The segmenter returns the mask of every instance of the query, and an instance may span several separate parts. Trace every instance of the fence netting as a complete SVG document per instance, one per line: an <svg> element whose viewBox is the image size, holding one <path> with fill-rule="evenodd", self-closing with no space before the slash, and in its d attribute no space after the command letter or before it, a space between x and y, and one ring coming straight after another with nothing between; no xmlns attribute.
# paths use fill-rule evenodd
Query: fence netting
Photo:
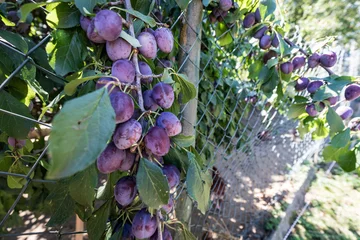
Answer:
<svg viewBox="0 0 360 240"><path fill-rule="evenodd" d="M248 79L242 68L242 64L250 53L252 49L243 49L240 39L242 30L233 27L219 35L215 34L218 30L216 24L208 24L210 12L203 10L199 12L201 21L197 23L192 22L196 17L189 19L188 10L180 12L171 27L172 31L180 31L186 25L189 38L185 45L179 38L174 41L180 52L177 58L177 70L182 73L192 68L197 79L192 79L198 89L198 97L182 108L182 122L192 127L196 135L195 149L207 160L208 168L212 170L213 182L211 190L211 206L205 215L193 210L190 223L191 231L200 239L237 239L241 237L252 239L262 239L268 234L264 229L264 222L271 207L280 195L286 194L288 189L282 189L288 173L295 165L300 165L318 152L322 143L312 141L310 135L300 138L296 130L297 123L286 118L287 102L281 103L276 109L282 109L281 113L275 110L267 97L256 89L256 84ZM30 177L39 166L40 160L46 155L46 145L36 161L30 164L31 168L27 174L18 174L7 172L0 172L0 177L12 176L22 178L27 182L19 191L11 190L17 197L14 202L0 204L6 213L1 219L0 226L6 226L6 222L14 211L24 211L17 207L17 203L26 201L29 186L36 184L51 184L53 181ZM62 79L54 73L35 63L30 56L38 48L43 48L52 36L47 35L26 54L19 51L9 43L0 40L0 47L7 49L8 53L21 55L24 59L0 86L1 92L25 66L32 65L49 77ZM47 239L60 238L65 239L77 234L82 234L87 231L75 231L72 225L57 229L45 229L31 232L23 228L8 228L9 232L0 234L0 237L16 238L22 235L31 235L42 236ZM0 112L33 121L51 129L51 123L45 123L40 120L32 120L0 108ZM233 43L224 47L221 43L225 36L232 39ZM227 25L226 18L221 17L219 24ZM190 3L189 8L200 2L195 0ZM189 113L189 109L195 111Z"/></svg>

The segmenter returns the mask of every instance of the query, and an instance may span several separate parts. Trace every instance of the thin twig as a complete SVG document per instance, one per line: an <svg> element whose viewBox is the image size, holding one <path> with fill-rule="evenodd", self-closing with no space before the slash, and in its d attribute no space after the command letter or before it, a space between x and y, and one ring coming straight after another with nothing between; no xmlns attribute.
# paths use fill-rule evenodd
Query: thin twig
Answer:
<svg viewBox="0 0 360 240"><path fill-rule="evenodd" d="M309 57L310 55L307 51L297 45L288 39L286 38L284 38L284 41L290 45L291 47L295 47L299 49L299 51L305 55L305 56ZM325 67L320 64L319 66L323 68L329 75L335 75L335 73L331 70L329 68Z"/></svg>
<svg viewBox="0 0 360 240"><path fill-rule="evenodd" d="M132 59L134 66L135 64L136 76L136 82L138 98L138 104L141 111L143 112L145 111L144 106L142 93L141 86L141 82L139 66L138 61L138 50L136 49L134 49L133 57ZM131 36L135 38L134 28L132 19L133 19L132 15L131 15L128 13L126 13L126 19L129 24L130 24L129 31ZM131 1L129 0L125 0L125 8L129 10L132 10Z"/></svg>
<svg viewBox="0 0 360 240"><path fill-rule="evenodd" d="M126 2L123 0L118 0L120 1L113 2L109 2L103 5L103 7L105 7L116 6L124 4Z"/></svg>

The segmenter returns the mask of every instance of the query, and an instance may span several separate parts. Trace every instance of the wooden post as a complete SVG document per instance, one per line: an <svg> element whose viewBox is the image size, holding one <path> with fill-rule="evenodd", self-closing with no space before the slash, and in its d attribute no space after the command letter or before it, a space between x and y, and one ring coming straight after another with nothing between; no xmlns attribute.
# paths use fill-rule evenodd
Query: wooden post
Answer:
<svg viewBox="0 0 360 240"><path fill-rule="evenodd" d="M196 87L198 89L201 47L202 20L203 5L201 0L193 0L189 5L186 11L186 21L181 30L180 43L183 49L180 53L179 66L182 66L180 72L188 76L188 78ZM197 119L197 106L198 104L197 99L193 99L187 104L182 116L182 122L183 130L182 134L187 135L195 135L195 127ZM178 219L189 227L191 218L192 208L192 201L187 195L186 191L183 191L176 203L176 215ZM175 240L182 239L181 234L175 233Z"/></svg>
<svg viewBox="0 0 360 240"><path fill-rule="evenodd" d="M77 232L82 231L84 231L84 222L76 215L75 231ZM83 234L76 234L75 236L75 240L83 240Z"/></svg>

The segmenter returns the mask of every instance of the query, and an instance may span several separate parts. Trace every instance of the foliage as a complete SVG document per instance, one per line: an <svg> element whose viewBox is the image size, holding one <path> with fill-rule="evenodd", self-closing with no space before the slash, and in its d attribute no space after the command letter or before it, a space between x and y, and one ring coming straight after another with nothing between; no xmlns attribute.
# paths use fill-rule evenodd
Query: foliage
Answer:
<svg viewBox="0 0 360 240"><path fill-rule="evenodd" d="M164 213L164 224L170 227L179 224L186 239L194 238L188 229L161 208L184 189L202 213L206 212L210 204L211 175L209 170L216 160L214 146L221 145L227 153L241 148L255 128L244 131L254 111L268 111L271 107L299 121L299 135L310 133L315 140L331 136L331 143L324 151L324 158L329 161L337 161L345 171L356 170L359 145L352 143L354 128L346 127L342 119L330 105L329 98L339 95L344 87L357 81L355 77L337 76L323 62L321 66L331 74L320 79L326 83L315 94L295 93L296 81L307 73L304 65L293 71L284 71L284 64L290 65L296 53L308 57L315 52L312 48L304 50L284 37L289 27L276 19L276 1L235 1L230 10L214 16L219 7L219 1L203 1L205 15L200 64L202 76L197 90L193 83L198 81L178 72L181 46L171 38L180 39L182 22L177 20L191 1L183 0L170 0L161 3L161 7L153 1L137 0L113 3L102 0L75 0L62 2L1 4L1 14L6 31L0 30L0 41L16 49L17 53L5 46L0 45L0 52L10 58L0 61L0 83L4 82L10 75L26 58L28 52L31 58L0 93L0 108L31 118L53 124L49 142L46 134L31 135L42 131L39 124L0 112L1 145L0 166L3 171L26 175L45 146L50 143L49 154L40 160L40 165L29 178L56 179L55 185L48 186L42 184L34 190L35 182L29 188L35 192L31 200L41 198L32 209L37 210L49 202L51 217L48 226L62 225L75 213L87 223L89 238L94 239L117 237L120 231L139 214L160 218ZM197 132L196 136L171 136L161 127L155 126L158 115L164 110L179 115L188 102L197 97L199 104ZM131 47L127 57L118 61L126 61L128 67L115 74L105 40L111 42L120 38ZM276 53L277 57L263 61L270 51L252 37L262 26L271 29L266 38L278 39L271 49ZM21 188L27 183L24 178L8 176L0 179L0 183L10 188ZM118 180L131 175L136 183L118 191ZM167 36L157 37L156 27L165 24L174 26ZM144 41L135 38L145 27L156 32ZM33 47L50 31L50 38L45 45L32 51ZM125 206L117 200L128 190L131 204ZM107 8L112 21L103 21L97 14ZM0 207L0 213L4 212L13 196L6 194L1 197L7 205ZM263 20L247 25L256 10ZM113 32L106 32L115 22L117 32L122 25L121 32L113 38ZM149 66L150 73L143 73L140 68L139 60ZM166 40L171 43L157 44L161 51L147 43ZM97 189L98 178L104 179L103 173L107 175L107 181ZM26 143L21 146L10 143L13 138L17 144L26 138ZM310 105L317 114L311 115L307 109ZM145 98L145 91L151 91L150 100ZM162 61L167 61L172 65L164 68ZM20 211L23 206L19 205L14 211ZM151 108L145 109L146 104L150 104ZM308 77L312 80L320 80L314 77ZM196 148L192 147L195 138ZM41 8L46 8L47 15ZM15 213L12 218L17 221Z"/></svg>

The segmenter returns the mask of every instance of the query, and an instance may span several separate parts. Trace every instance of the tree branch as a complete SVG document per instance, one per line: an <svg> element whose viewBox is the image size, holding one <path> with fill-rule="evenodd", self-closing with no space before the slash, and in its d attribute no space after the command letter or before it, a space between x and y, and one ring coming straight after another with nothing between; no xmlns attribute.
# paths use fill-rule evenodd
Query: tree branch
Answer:
<svg viewBox="0 0 360 240"><path fill-rule="evenodd" d="M142 93L141 88L141 79L138 73L140 73L138 61L138 50L136 49L134 49L134 51L132 59L134 66L135 64L136 76L136 82L138 98L138 104L141 111L143 112L145 111L144 106ZM126 20L129 24L130 25L129 28L130 35L135 38L133 22L133 17L128 13L126 13ZM129 10L132 10L131 1L129 0L125 0L125 8Z"/></svg>
<svg viewBox="0 0 360 240"><path fill-rule="evenodd" d="M295 44L293 42L286 38L284 38L284 41L290 45L291 47L295 47L299 49L299 51L305 55L305 56L309 57L310 55L307 51ZM325 67L320 64L319 66L323 68L329 75L335 75L335 73L331 70L329 68Z"/></svg>
<svg viewBox="0 0 360 240"><path fill-rule="evenodd" d="M158 227L158 236L157 240L163 240L162 232L161 229L162 231L161 226L162 218L160 210L157 210L157 215L156 215Z"/></svg>

